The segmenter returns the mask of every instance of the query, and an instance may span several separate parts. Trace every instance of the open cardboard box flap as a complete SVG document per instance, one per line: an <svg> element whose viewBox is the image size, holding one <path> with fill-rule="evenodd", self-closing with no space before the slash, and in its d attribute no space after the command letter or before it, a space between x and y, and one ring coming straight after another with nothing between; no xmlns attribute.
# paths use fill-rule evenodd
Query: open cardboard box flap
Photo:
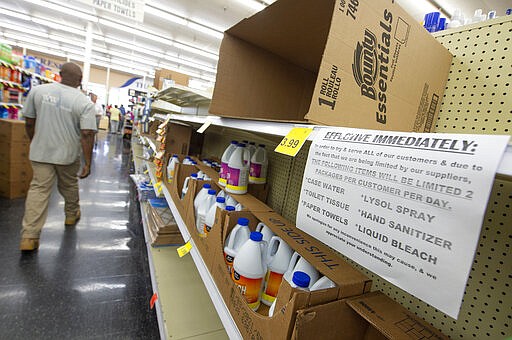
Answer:
<svg viewBox="0 0 512 340"><path fill-rule="evenodd" d="M347 303L355 312L366 320L371 325L381 333L390 339L404 340L417 339L449 339L432 326L417 317L405 308L381 292L373 292L356 297L348 299Z"/></svg>

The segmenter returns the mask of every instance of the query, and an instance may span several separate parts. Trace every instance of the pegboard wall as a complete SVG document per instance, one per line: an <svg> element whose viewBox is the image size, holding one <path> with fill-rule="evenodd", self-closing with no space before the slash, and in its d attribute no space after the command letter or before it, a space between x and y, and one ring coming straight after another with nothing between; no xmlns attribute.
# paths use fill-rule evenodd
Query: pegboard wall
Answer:
<svg viewBox="0 0 512 340"><path fill-rule="evenodd" d="M508 177L497 177L493 187L482 227L482 231L458 320L449 317L348 259L353 265L373 279L373 289L382 291L453 339L506 339L512 336L512 264L510 260L512 239L512 179ZM505 17L455 30L449 30L435 36L454 56L447 86L435 132L491 134L511 134L512 98L509 94L512 66L511 39L512 35L512 18ZM268 205L291 221L295 221L304 170L307 160L310 142L306 143L297 156L293 158L272 152L281 138L239 130L210 127L207 131L202 155L219 157L231 140L249 140L267 145L270 166L268 180L270 187Z"/></svg>

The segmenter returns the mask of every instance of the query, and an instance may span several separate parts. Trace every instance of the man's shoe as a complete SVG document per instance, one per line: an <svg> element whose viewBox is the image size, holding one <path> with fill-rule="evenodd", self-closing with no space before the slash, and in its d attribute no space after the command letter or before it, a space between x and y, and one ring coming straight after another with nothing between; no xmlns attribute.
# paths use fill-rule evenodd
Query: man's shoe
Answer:
<svg viewBox="0 0 512 340"><path fill-rule="evenodd" d="M79 220L81 216L81 213L79 209L77 213L75 216L66 216L65 221L65 226L74 226Z"/></svg>
<svg viewBox="0 0 512 340"><path fill-rule="evenodd" d="M38 249L39 245L39 239L35 238L22 238L20 242L20 250L23 251L33 251Z"/></svg>

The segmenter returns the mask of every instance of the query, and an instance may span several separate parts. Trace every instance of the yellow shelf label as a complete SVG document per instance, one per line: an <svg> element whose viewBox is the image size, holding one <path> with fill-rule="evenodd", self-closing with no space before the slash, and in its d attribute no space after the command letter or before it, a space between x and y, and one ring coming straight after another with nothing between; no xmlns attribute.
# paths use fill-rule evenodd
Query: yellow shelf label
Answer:
<svg viewBox="0 0 512 340"><path fill-rule="evenodd" d="M177 249L177 250L179 257L182 257L189 253L192 248L192 245L189 240L187 243L186 243L182 246L178 248Z"/></svg>
<svg viewBox="0 0 512 340"><path fill-rule="evenodd" d="M275 149L274 151L277 152L294 157L300 150L310 134L313 130L313 128L296 127L291 129L289 133L284 137L280 143Z"/></svg>

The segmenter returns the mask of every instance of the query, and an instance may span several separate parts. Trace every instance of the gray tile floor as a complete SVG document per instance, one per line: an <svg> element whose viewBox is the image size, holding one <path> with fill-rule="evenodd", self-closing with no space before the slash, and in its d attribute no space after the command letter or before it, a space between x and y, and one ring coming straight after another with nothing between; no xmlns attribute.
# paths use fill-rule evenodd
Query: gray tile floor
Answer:
<svg viewBox="0 0 512 340"><path fill-rule="evenodd" d="M52 195L48 218L42 233L40 249L32 254L21 254L18 248L20 235L19 231L24 209L24 199L9 200L0 198L0 339L159 339L158 328L155 312L149 308L149 301L152 294L150 278L139 207L134 199L135 193L129 178L130 158L130 142L117 135L110 135L100 131L98 142L94 152L92 175L80 182L82 218L74 228L64 227L63 200L55 190Z"/></svg>

